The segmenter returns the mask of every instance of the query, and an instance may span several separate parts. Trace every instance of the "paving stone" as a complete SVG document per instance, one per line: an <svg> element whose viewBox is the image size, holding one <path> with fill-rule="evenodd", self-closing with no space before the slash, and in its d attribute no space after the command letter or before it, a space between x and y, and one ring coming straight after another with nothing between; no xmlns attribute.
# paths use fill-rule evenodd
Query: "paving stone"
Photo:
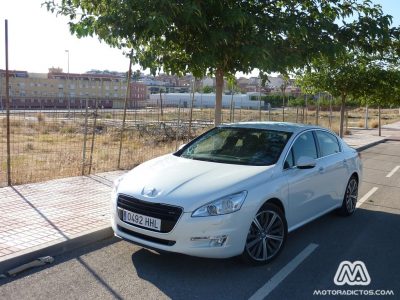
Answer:
<svg viewBox="0 0 400 300"><path fill-rule="evenodd" d="M125 172L120 171L96 175L92 178L88 176L67 178L17 186L0 188L0 213L2 217L0 223L0 263L6 255L17 254L21 251L60 240L65 240L84 232L98 228L104 224L108 225L110 217L109 203L112 181Z"/></svg>

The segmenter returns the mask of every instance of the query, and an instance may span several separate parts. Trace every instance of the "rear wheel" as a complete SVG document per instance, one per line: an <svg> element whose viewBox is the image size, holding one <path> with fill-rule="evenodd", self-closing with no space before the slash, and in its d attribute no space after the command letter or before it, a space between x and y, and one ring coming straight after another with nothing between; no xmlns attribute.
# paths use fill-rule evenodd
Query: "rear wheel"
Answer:
<svg viewBox="0 0 400 300"><path fill-rule="evenodd" d="M349 216L353 214L356 208L356 206L358 195L358 181L356 177L352 176L349 181L346 188L345 194L343 200L342 205L338 211L340 215L347 216Z"/></svg>
<svg viewBox="0 0 400 300"><path fill-rule="evenodd" d="M268 263L278 256L282 249L285 243L287 234L287 225L285 217L281 209L275 205L267 203L259 210L253 219L249 229L244 250L241 257L247 262L259 265Z"/></svg>

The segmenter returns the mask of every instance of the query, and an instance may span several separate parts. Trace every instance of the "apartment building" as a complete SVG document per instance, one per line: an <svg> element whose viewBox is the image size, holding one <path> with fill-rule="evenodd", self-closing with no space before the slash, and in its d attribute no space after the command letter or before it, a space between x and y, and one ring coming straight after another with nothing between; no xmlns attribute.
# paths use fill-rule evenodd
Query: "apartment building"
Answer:
<svg viewBox="0 0 400 300"><path fill-rule="evenodd" d="M18 109L46 109L55 108L59 109L66 108L81 108L87 105L91 107L110 108L122 108L126 97L127 87L126 78L120 76L108 74L89 74L63 73L61 69L57 69L51 68L48 73L29 73L26 71L9 71L9 91L11 98L11 108ZM129 86L130 88L130 95L128 103L128 107L134 107L148 98L146 85L132 81ZM0 69L0 100L1 108L5 107L5 71Z"/></svg>

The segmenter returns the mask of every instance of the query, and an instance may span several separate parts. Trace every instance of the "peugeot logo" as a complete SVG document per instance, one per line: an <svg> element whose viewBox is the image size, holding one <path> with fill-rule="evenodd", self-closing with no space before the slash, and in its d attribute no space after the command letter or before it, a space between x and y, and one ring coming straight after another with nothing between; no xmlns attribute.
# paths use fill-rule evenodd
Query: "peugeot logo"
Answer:
<svg viewBox="0 0 400 300"><path fill-rule="evenodd" d="M156 188L148 188L144 187L142 191L142 195L149 197L154 197L158 195L159 193Z"/></svg>

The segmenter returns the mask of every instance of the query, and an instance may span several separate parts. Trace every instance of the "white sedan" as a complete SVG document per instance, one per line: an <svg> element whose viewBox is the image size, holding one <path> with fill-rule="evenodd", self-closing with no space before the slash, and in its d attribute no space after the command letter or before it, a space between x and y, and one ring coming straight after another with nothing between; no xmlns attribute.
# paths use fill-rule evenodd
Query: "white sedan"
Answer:
<svg viewBox="0 0 400 300"><path fill-rule="evenodd" d="M332 132L320 127L297 124L269 122L250 122L221 125L201 135L174 153L162 156L143 163L115 181L112 196L112 227L116 236L149 248L203 257L226 258L240 255L250 263L261 264L269 262L281 252L289 232L333 210L337 210L341 215L351 215L355 211L358 193L358 187L362 174L362 165L357 151L351 148Z"/></svg>

